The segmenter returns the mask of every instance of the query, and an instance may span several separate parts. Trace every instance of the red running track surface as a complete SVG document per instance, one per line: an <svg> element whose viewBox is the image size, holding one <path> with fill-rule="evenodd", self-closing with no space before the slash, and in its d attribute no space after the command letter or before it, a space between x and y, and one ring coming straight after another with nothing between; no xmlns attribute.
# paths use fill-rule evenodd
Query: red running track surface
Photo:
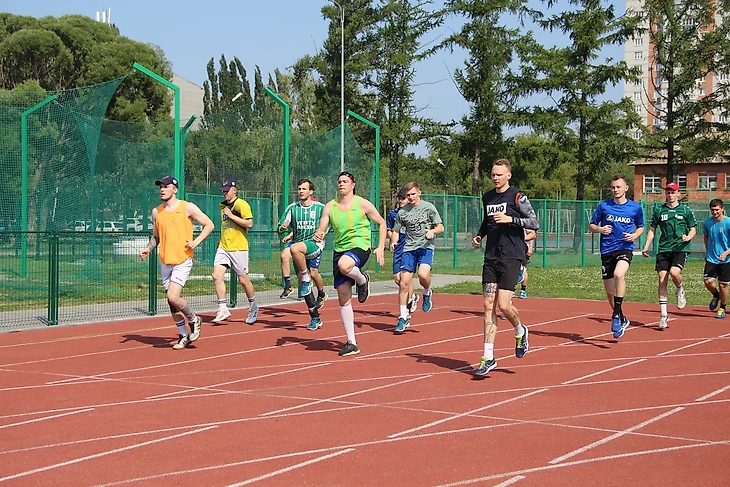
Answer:
<svg viewBox="0 0 730 487"><path fill-rule="evenodd" d="M189 350L173 351L176 331L169 317L0 334L0 484L18 486L176 485L197 486L258 485L539 486L730 485L730 320L718 320L705 308L672 309L668 329L659 332L657 304L623 304L632 324L621 339L613 339L606 302L538 299L514 300L530 330L530 352L522 359L515 358L512 328L500 319L496 345L497 369L480 380L471 375L482 353L482 307L480 296L435 295L431 313L416 312L406 333L393 335L397 307L394 296L375 296L355 308L360 356L338 357L344 336L336 303L330 301L323 310L324 327L311 333L303 303L263 309L256 325L245 325L246 309L235 310L230 321L214 326L206 315L201 338Z"/></svg>

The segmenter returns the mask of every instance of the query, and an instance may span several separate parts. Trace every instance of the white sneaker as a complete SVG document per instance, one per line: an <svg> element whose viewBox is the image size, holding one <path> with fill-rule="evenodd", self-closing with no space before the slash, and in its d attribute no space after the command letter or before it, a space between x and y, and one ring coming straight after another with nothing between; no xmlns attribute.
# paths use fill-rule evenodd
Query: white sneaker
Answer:
<svg viewBox="0 0 730 487"><path fill-rule="evenodd" d="M251 307L250 306L248 315L245 321L246 324L253 324L256 322L259 311L259 309L258 305L255 305Z"/></svg>
<svg viewBox="0 0 730 487"><path fill-rule="evenodd" d="M677 295L677 308L680 309L684 308L686 305L686 297L685 293L684 288L678 288L676 293Z"/></svg>
<svg viewBox="0 0 730 487"><path fill-rule="evenodd" d="M191 343L192 342L196 341L200 336L201 331L202 319L200 316L196 316L195 320L190 324L191 332L189 338Z"/></svg>
<svg viewBox="0 0 730 487"><path fill-rule="evenodd" d="M178 341L172 348L175 350L179 350L187 348L188 346L191 342L189 336L186 336L178 335Z"/></svg>
<svg viewBox="0 0 730 487"><path fill-rule="evenodd" d="M228 308L224 308L220 310L219 310L216 316L211 320L213 323L217 323L225 320L231 316L231 313Z"/></svg>
<svg viewBox="0 0 730 487"><path fill-rule="evenodd" d="M667 328L668 324L668 317L666 316L661 316L658 324L658 328L661 330Z"/></svg>

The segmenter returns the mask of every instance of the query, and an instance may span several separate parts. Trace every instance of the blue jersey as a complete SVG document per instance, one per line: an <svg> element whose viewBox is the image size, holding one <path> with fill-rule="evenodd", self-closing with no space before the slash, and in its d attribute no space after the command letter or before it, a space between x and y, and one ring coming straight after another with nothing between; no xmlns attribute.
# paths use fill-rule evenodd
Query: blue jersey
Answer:
<svg viewBox="0 0 730 487"><path fill-rule="evenodd" d="M642 208L639 204L631 200L621 204L616 203L613 199L601 201L590 221L591 224L602 226L610 225L613 231L608 235L601 234L600 239L600 251L602 255L621 250L634 250L634 242L624 241L624 233L633 233L636 228L644 227L644 221Z"/></svg>
<svg viewBox="0 0 730 487"><path fill-rule="evenodd" d="M718 222L712 217L708 217L703 224L705 233L708 237L707 242L707 249L706 260L711 263L716 264L725 264L730 263L730 260L720 261L719 256L730 248L730 218L725 217Z"/></svg>
<svg viewBox="0 0 730 487"><path fill-rule="evenodd" d="M394 254L398 254L402 253L404 247L406 242L405 234L407 229L403 226L400 231L397 245L394 250ZM397 215L401 208L399 207L391 211L388 215L386 219L386 227L388 230L392 230L395 224L396 219Z"/></svg>

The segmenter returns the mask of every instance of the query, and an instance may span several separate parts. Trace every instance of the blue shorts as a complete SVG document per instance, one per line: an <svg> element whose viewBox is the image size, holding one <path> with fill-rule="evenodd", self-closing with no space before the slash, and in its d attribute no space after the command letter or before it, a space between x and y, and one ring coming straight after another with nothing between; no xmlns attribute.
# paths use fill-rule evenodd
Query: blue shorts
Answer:
<svg viewBox="0 0 730 487"><path fill-rule="evenodd" d="M400 270L414 273L420 265L428 265L429 267L433 267L434 249L422 248L421 248L410 251L404 251L401 258Z"/></svg>
<svg viewBox="0 0 730 487"><path fill-rule="evenodd" d="M402 250L398 251L393 252L393 275L398 274L401 270Z"/></svg>

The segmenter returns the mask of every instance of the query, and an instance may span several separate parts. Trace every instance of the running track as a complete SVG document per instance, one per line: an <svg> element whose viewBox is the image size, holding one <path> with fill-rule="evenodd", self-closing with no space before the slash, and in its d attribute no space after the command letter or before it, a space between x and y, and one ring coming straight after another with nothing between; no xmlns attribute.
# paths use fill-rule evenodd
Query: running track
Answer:
<svg viewBox="0 0 730 487"><path fill-rule="evenodd" d="M671 308L669 328L659 332L657 305L628 303L623 306L633 323L621 340L612 339L606 302L538 299L516 300L524 323L530 326L530 351L524 359L515 359L511 328L502 320L496 342L499 367L482 380L470 374L481 354L481 299L477 296L436 295L431 313L415 312L409 331L393 336L395 296L373 296L363 305L355 304L360 356L338 357L344 333L334 299L323 310L324 327L315 332L306 331L307 318L302 302L263 310L256 325L244 325L246 310L235 310L231 321L220 325L204 324L202 338L186 351L172 351L176 331L168 317L0 334L0 485L27 486L172 485L199 486L260 485L537 486L730 485L730 319L717 321L705 307Z"/></svg>

